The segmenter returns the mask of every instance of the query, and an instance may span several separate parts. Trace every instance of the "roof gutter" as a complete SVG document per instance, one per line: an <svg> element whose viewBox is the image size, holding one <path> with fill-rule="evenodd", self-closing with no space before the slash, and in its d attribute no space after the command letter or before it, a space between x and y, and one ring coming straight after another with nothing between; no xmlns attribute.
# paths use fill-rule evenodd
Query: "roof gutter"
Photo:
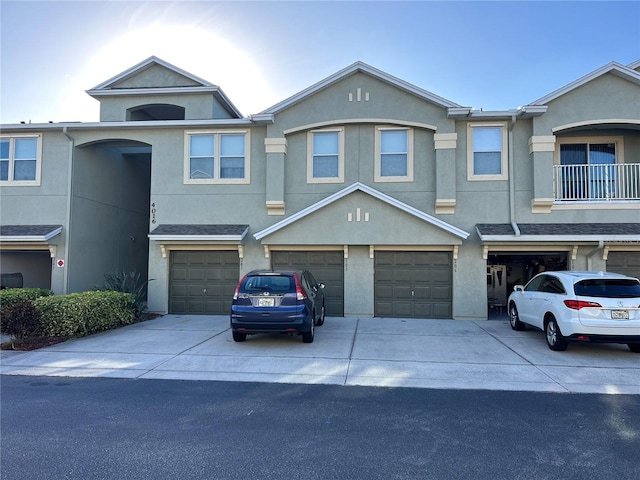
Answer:
<svg viewBox="0 0 640 480"><path fill-rule="evenodd" d="M599 252L603 250L604 246L604 242L603 240L599 240L598 245L588 254L587 255L587 270L591 271L592 269L592 258Z"/></svg>
<svg viewBox="0 0 640 480"><path fill-rule="evenodd" d="M69 141L68 167L67 182L66 228L66 233L64 253L64 257L67 261L67 266L69 258L71 238L70 234L71 230L72 215L71 214L72 198L73 180L72 182L73 168L73 155L75 147L75 141L74 137L70 136L68 132L68 126L64 126L62 132ZM66 294L69 289L69 281L68 268L66 265L63 269L63 290L62 294Z"/></svg>
<svg viewBox="0 0 640 480"><path fill-rule="evenodd" d="M513 131L517 118L516 114L512 114L510 124L509 122L508 137L508 162L509 184L509 198L510 220L511 225L514 231L515 236L519 237L521 233L516 221L515 214L515 184L514 161Z"/></svg>

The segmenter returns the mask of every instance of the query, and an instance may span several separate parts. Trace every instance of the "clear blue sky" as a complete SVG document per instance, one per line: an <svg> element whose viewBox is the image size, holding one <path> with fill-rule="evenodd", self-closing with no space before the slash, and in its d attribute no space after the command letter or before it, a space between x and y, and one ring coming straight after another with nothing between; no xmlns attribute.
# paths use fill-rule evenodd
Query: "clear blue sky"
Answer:
<svg viewBox="0 0 640 480"><path fill-rule="evenodd" d="M0 123L98 120L98 103L84 92L153 55L220 86L244 115L256 113L359 60L459 104L485 110L506 110L527 104L614 60L626 65L640 58L640 1L564 2L363 1L297 2L253 1L220 2L204 1L57 1L1 0L0 5Z"/></svg>

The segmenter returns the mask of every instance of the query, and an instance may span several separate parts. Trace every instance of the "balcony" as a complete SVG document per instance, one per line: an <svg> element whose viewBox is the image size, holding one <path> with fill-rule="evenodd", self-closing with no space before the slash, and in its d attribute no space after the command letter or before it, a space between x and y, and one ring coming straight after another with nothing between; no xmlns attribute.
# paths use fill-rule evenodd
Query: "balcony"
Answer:
<svg viewBox="0 0 640 480"><path fill-rule="evenodd" d="M555 201L568 202L579 202L636 201L640 200L640 163L627 163L625 164L554 165L554 195Z"/></svg>

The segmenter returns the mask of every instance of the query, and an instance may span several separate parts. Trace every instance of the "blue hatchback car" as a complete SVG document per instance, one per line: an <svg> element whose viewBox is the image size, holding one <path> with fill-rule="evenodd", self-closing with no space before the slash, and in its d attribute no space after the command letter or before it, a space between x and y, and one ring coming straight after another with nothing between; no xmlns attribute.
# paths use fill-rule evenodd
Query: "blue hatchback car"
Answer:
<svg viewBox="0 0 640 480"><path fill-rule="evenodd" d="M294 335L301 335L304 343L312 343L314 339L315 327L324 324L325 312L324 284L318 283L308 270L290 271L256 270L245 275L236 288L231 309L230 324L234 341L243 342L248 334L279 332Z"/></svg>

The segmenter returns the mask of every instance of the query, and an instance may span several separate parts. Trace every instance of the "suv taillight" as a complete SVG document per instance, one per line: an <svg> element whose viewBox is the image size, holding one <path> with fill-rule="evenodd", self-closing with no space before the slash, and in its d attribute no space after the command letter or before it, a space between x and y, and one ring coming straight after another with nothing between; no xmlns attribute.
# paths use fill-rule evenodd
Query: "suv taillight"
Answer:
<svg viewBox="0 0 640 480"><path fill-rule="evenodd" d="M599 303L579 300L565 300L564 303L569 309L579 310L583 308L603 308Z"/></svg>
<svg viewBox="0 0 640 480"><path fill-rule="evenodd" d="M239 283L237 285L233 296L233 300L237 300L238 298L240 287L246 277L246 276L247 275L243 276Z"/></svg>
<svg viewBox="0 0 640 480"><path fill-rule="evenodd" d="M307 297L301 286L297 275L295 274L294 273L294 277L296 288L296 299L299 300L305 300Z"/></svg>

